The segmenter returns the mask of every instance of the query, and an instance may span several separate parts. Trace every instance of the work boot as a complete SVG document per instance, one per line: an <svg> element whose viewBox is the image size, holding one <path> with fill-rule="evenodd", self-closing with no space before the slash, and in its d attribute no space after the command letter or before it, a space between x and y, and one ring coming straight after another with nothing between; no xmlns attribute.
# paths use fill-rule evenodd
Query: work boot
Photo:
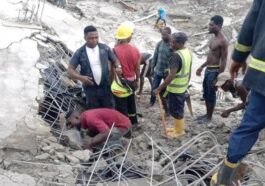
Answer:
<svg viewBox="0 0 265 186"><path fill-rule="evenodd" d="M211 186L232 186L232 182L234 177L235 176L238 165L238 163L231 163L226 160L225 160L218 172L213 175L211 181Z"/></svg>
<svg viewBox="0 0 265 186"><path fill-rule="evenodd" d="M168 137L175 138L179 137L185 134L185 124L184 119L174 119L174 125L173 129L175 130L171 131L168 131L167 133Z"/></svg>

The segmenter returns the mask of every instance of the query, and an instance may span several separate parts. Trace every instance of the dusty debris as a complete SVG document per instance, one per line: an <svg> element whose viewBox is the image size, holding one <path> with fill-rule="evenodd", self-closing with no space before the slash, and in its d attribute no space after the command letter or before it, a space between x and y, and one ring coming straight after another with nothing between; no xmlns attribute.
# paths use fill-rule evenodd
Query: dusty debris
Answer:
<svg viewBox="0 0 265 186"><path fill-rule="evenodd" d="M78 151L74 151L72 154L73 156L77 158L81 161L85 162L89 160L91 155L91 152L88 150L80 150Z"/></svg>
<svg viewBox="0 0 265 186"><path fill-rule="evenodd" d="M74 156L70 155L67 155L65 156L68 161L72 164L76 164L80 163L80 160Z"/></svg>
<svg viewBox="0 0 265 186"><path fill-rule="evenodd" d="M49 158L51 156L47 153L43 153L43 154L36 156L35 158L39 160L45 160Z"/></svg>

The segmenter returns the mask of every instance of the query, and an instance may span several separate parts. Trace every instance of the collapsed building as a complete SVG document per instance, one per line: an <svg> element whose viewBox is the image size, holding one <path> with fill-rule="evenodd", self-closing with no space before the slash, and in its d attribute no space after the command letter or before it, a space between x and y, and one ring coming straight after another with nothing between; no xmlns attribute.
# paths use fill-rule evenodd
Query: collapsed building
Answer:
<svg viewBox="0 0 265 186"><path fill-rule="evenodd" d="M60 119L60 114L76 108L85 108L85 102L81 84L68 78L66 71L68 62L73 53L75 47L66 42L66 37L60 35L63 31L58 28L53 30L45 19L45 8L50 9L44 5L44 1L33 1L44 7L44 14L40 15L41 9L29 9L33 13L23 16L19 13L25 21L33 21L35 16L45 21L43 28L26 37L38 43L39 58L35 65L40 74L38 85L38 95L36 99L38 106L36 110L39 116L33 123L43 123L50 131L44 136L38 135L30 140L37 142L34 152L23 151L24 146L16 147L5 145L15 141L7 142L1 149L1 154L3 158L1 165L1 175L7 175L11 177L20 177L16 174L30 175L32 178L22 177L32 182L21 182L17 181L18 185L78 185L200 185L209 185L211 176L216 172L224 155L225 144L233 126L228 126L217 118L211 125L198 126L191 116L187 117L188 127L188 135L178 140L166 139L161 136L162 127L158 108L146 109L145 105L149 89L138 102L139 111L142 116L143 130L135 132L132 139L128 140L127 148L116 145L110 147L104 146L95 153L82 149L82 136L77 130L63 131L65 122ZM78 2L76 6L71 0L67 8L71 10L71 6L75 6L74 17L82 16L102 29L101 33L105 42L110 42L112 38L107 38L108 33L114 30L118 21L119 12L127 11L128 17L140 22L136 34L136 39L144 50L150 50L154 47L155 43L152 37L161 36L154 30L150 38L146 36L150 31L150 27L145 27L145 24L153 25L148 16L153 14L155 6L164 5L158 0L155 5L142 4L135 1L119 1L114 3L104 1ZM264 172L264 149L261 145L250 153L254 154L241 166L238 176L240 181L239 185L263 185L262 176ZM225 6L220 1L196 1L190 8L189 1L167 1L173 6L188 6L191 10L205 12L219 6ZM205 53L205 49L208 38L204 34L204 30L193 28L191 35L195 35L190 42L191 47L197 47L195 53L202 57ZM191 15L185 12L179 15L172 13L170 24L178 23L177 29L187 29L197 18L192 19ZM195 79L191 93L195 115L202 113L199 103L200 91ZM112 10L118 10L111 16L110 24L102 18L110 13L105 6L112 4ZM224 99L229 103L219 103L219 108L232 103L226 94ZM237 123L242 114L240 113L231 120L226 122ZM87 10L91 10L98 17L91 17ZM132 16L137 10L142 17ZM233 38L233 33L227 31L227 35ZM95 7L99 7L100 13L96 12ZM235 2L229 2L229 6L235 5ZM49 10L59 11L53 7ZM182 20L185 27L181 28ZM56 30L59 34L55 37ZM236 30L231 24L227 27L232 27Z"/></svg>

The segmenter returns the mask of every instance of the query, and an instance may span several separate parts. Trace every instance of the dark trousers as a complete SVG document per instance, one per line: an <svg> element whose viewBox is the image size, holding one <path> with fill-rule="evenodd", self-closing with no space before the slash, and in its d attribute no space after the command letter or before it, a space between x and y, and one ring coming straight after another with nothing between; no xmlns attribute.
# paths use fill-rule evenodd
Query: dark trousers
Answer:
<svg viewBox="0 0 265 186"><path fill-rule="evenodd" d="M218 75L219 69L208 69L208 67L205 71L205 74L203 82L203 97L208 105L212 107L215 107L216 103L216 90L214 86L214 82L216 79Z"/></svg>
<svg viewBox="0 0 265 186"><path fill-rule="evenodd" d="M151 95L150 100L150 104L152 105L154 104L156 100L156 96L153 94L153 90L154 90L159 87L159 86L161 82L163 78L164 80L164 77L159 75L155 73L154 74L152 85Z"/></svg>
<svg viewBox="0 0 265 186"><path fill-rule="evenodd" d="M134 92L133 94L125 98L120 98L114 95L115 105L116 110L117 110L122 113L126 116L128 116L132 124L133 125L134 125L138 124L136 108L135 96Z"/></svg>
<svg viewBox="0 0 265 186"><path fill-rule="evenodd" d="M259 134L260 131L265 128L265 107L264 109L265 101L265 96L262 95L252 90L251 95L250 93L249 103L247 107L244 115L240 125L237 129L235 129L230 138L228 149L227 157L228 161L232 163L236 163L242 159L251 149L256 142L258 138Z"/></svg>
<svg viewBox="0 0 265 186"><path fill-rule="evenodd" d="M95 88L85 89L84 90L86 97L86 103L87 109L105 108L112 108L114 107L114 103L112 94L110 88L106 88L96 87Z"/></svg>

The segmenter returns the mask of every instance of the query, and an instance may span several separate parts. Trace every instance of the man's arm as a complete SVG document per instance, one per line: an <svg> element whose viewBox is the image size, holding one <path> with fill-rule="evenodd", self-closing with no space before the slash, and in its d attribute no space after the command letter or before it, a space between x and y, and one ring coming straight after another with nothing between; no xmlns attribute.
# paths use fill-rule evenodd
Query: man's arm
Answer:
<svg viewBox="0 0 265 186"><path fill-rule="evenodd" d="M160 41L156 46L153 58L151 64L151 72L154 72L154 69L157 63L158 54L160 43Z"/></svg>
<svg viewBox="0 0 265 186"><path fill-rule="evenodd" d="M137 62L135 70L136 76L136 81L137 85L136 85L138 89L140 77L140 66L141 60L141 56L140 54L139 60Z"/></svg>
<svg viewBox="0 0 265 186"><path fill-rule="evenodd" d="M77 71L76 73L76 69L79 64L79 58L77 53L74 53L74 54L71 59L68 67L67 71L70 77L74 79L79 80L83 83L87 85L93 85L93 82L91 77L80 75Z"/></svg>
<svg viewBox="0 0 265 186"><path fill-rule="evenodd" d="M181 59L178 54L174 54L174 56L173 54L169 61L170 65L170 71L168 75L162 84L155 90L154 91L155 94L159 94L161 91L162 90L166 88L171 82L175 77L180 67L181 61Z"/></svg>
<svg viewBox="0 0 265 186"><path fill-rule="evenodd" d="M235 45L234 52L233 50L232 58L233 62L231 66L230 71L232 79L234 79L237 75L240 68L242 67L251 51L252 47L252 43L254 31L256 25L257 17L258 17L261 6L262 1L258 0L254 0L252 6L245 19L239 34L237 43Z"/></svg>
<svg viewBox="0 0 265 186"><path fill-rule="evenodd" d="M219 73L225 72L224 71L226 67L227 60L228 50L228 46L226 41L223 41L221 48L221 52L220 65Z"/></svg>
<svg viewBox="0 0 265 186"><path fill-rule="evenodd" d="M100 133L98 134L87 142L84 143L86 143L85 145L85 149L90 149L95 146L100 144L106 141L107 138L110 131L110 130L105 131L107 132Z"/></svg>
<svg viewBox="0 0 265 186"><path fill-rule="evenodd" d="M197 76L201 76L201 72L203 71L204 67L206 67L208 63L208 61L205 62L197 69L196 74Z"/></svg>
<svg viewBox="0 0 265 186"><path fill-rule="evenodd" d="M238 87L237 85L237 91L240 96L240 97L242 101L242 103L241 103L236 106L226 110L220 115L223 117L228 117L230 113L244 109L246 105L246 100L248 93L248 92L244 86L243 85L239 85Z"/></svg>
<svg viewBox="0 0 265 186"><path fill-rule="evenodd" d="M112 65L112 67L118 75L121 75L122 73L120 62L112 50L108 47L108 57L112 64L111 67ZM111 72L113 73L114 71L112 70Z"/></svg>
<svg viewBox="0 0 265 186"><path fill-rule="evenodd" d="M91 128L93 126L93 130L99 133L94 137L88 141L85 141L85 148L90 149L95 146L102 143L106 140L108 135L110 131L110 129L106 123L104 121L100 120L95 121L95 120L93 121L86 121L90 123L87 123L88 126L91 125ZM91 122L93 122L93 125L92 124Z"/></svg>

